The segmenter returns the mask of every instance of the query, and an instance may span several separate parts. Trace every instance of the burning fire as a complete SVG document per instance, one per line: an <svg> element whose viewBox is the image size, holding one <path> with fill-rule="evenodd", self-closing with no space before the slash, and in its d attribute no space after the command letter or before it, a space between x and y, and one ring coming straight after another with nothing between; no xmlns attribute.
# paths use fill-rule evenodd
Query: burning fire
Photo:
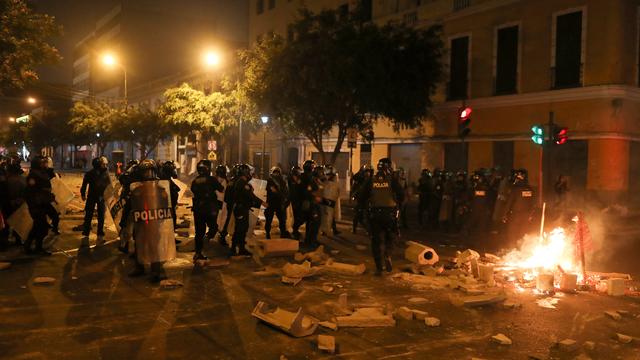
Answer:
<svg viewBox="0 0 640 360"><path fill-rule="evenodd" d="M572 241L568 239L563 228L558 227L554 229L548 234L545 233L541 239L539 236L525 236L523 244L519 250L513 250L504 257L504 265L517 268L523 270L523 277L527 280L533 280L536 276L542 272L577 272L578 266L575 260L576 259L575 248Z"/></svg>

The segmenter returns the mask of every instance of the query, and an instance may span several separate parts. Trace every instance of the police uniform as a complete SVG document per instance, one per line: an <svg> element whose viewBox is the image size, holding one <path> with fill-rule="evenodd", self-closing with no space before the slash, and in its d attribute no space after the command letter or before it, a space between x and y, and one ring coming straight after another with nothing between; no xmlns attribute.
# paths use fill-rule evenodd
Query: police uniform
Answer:
<svg viewBox="0 0 640 360"><path fill-rule="evenodd" d="M50 255L51 253L43 249L43 241L48 233L49 227L47 220L47 205L51 203L54 199L51 189L51 185L49 177L42 163L42 158L38 157L32 161L32 164L26 182L25 199L28 205L30 214L33 220L33 227L29 235L24 244L25 253L32 253L31 244L35 239L35 252L44 255Z"/></svg>
<svg viewBox="0 0 640 360"><path fill-rule="evenodd" d="M233 213L235 224L234 233L232 239L232 246L231 253L234 255L237 247L239 255L249 255L250 253L246 250L245 245L246 235L249 230L249 216L251 208L259 208L263 202L254 194L252 185L249 183L250 175L245 173L240 175L234 184L233 191Z"/></svg>
<svg viewBox="0 0 640 360"><path fill-rule="evenodd" d="M9 226L6 222L9 218L23 203L25 201L24 196L26 185L26 178L23 171L20 166L18 159L12 158L9 163L5 165L4 172L5 180L2 187L3 191L1 195L2 205L2 213L5 222L5 228L0 231L0 242L7 244L9 236L11 233ZM15 232L12 232L17 246L20 245L23 239Z"/></svg>
<svg viewBox="0 0 640 360"><path fill-rule="evenodd" d="M180 187L172 180L178 177L176 168L173 161L167 161L163 163L160 175L160 179L169 181L170 186L171 208L173 220L174 229L176 228L177 222L177 215L176 211L180 191Z"/></svg>
<svg viewBox="0 0 640 360"><path fill-rule="evenodd" d="M465 224L464 228L466 233L475 232L482 233L486 231L490 218L490 199L489 188L483 175L479 174L475 174L473 178L473 184L470 203L470 214L468 222Z"/></svg>
<svg viewBox="0 0 640 360"><path fill-rule="evenodd" d="M434 186L432 177L430 173L427 169L424 169L420 178L418 182L419 204L418 211L418 223L422 226L425 215L423 214L427 213L427 218L431 217L430 216L430 201L433 196Z"/></svg>
<svg viewBox="0 0 640 360"><path fill-rule="evenodd" d="M286 209L289 204L289 191L286 181L280 173L280 168L272 169L271 174L267 181L267 201L268 207L264 210L265 222L265 228L266 238L270 239L271 226L274 216L277 216L280 233L280 237L285 238L290 236L286 228L287 216Z"/></svg>
<svg viewBox="0 0 640 360"><path fill-rule="evenodd" d="M352 234L357 232L358 223L364 225L367 231L369 232L367 223L368 221L368 206L366 197L362 196L359 191L360 187L364 186L369 183L371 176L371 169L364 165L359 172L354 175L353 180L351 197L355 201L355 205L352 228Z"/></svg>
<svg viewBox="0 0 640 360"><path fill-rule="evenodd" d="M53 204L54 203L49 203L46 209L47 215L51 220L51 225L52 231L56 234L60 234L59 230L60 214ZM47 162L47 166L45 170L50 180L54 178L58 177L53 168L53 162L50 157L46 157Z"/></svg>
<svg viewBox="0 0 640 360"><path fill-rule="evenodd" d="M383 257L384 259L384 267L389 273L392 269L391 258L393 252L393 242L398 230L398 217L397 219L398 206L404 199L404 192L402 187L397 180L390 172L380 171L380 163L378 164L379 171L369 181L365 188L365 192L362 195L368 199L369 206L372 254L376 265L376 274L380 274L383 269ZM383 244L381 239L384 238L384 249L381 248ZM390 160L386 166L390 166Z"/></svg>
<svg viewBox="0 0 640 360"><path fill-rule="evenodd" d="M104 196L105 189L110 185L110 178L106 166L101 166L101 162L99 158L95 158L92 164L94 168L85 173L80 191L82 198L86 199L85 208L85 214L83 228L83 235L88 236L90 232L94 209L97 207L98 226L97 231L98 236L104 236L104 226L105 210L106 206Z"/></svg>
<svg viewBox="0 0 640 360"><path fill-rule="evenodd" d="M314 247L318 244L318 235L321 223L321 190L316 178L311 171L305 171L302 175L302 210L305 222L305 237L304 241L307 246Z"/></svg>
<svg viewBox="0 0 640 360"><path fill-rule="evenodd" d="M214 234L217 232L217 219L219 206L216 192L223 191L223 187L217 179L209 174L200 174L192 181L191 188L193 195L193 206L195 233L195 251L194 260L206 259L202 252L207 225L209 228L209 233Z"/></svg>
<svg viewBox="0 0 640 360"><path fill-rule="evenodd" d="M299 228L305 222L304 213L302 209L303 197L303 192L302 181L299 167L296 166L292 168L288 178L289 197L291 203L293 216L292 237L296 239L300 238Z"/></svg>
<svg viewBox="0 0 640 360"><path fill-rule="evenodd" d="M522 177L516 172L513 185L506 205L507 210L505 220L508 228L507 232L509 245L514 245L530 230L531 218L535 205L535 199L533 190L528 183L526 177L526 172Z"/></svg>

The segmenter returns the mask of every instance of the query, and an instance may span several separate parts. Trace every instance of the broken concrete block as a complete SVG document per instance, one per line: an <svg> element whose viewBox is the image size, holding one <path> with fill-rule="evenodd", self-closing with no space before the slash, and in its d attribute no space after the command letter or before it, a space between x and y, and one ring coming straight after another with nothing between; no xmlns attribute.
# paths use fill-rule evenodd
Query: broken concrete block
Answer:
<svg viewBox="0 0 640 360"><path fill-rule="evenodd" d="M494 272L494 268L492 265L478 264L479 280L484 282L488 284L487 285L491 286L495 285Z"/></svg>
<svg viewBox="0 0 640 360"><path fill-rule="evenodd" d="M604 312L604 313L611 318L616 321L621 320L622 317L618 312L611 310L607 311Z"/></svg>
<svg viewBox="0 0 640 360"><path fill-rule="evenodd" d="M306 261L302 264L294 264L288 263L283 266L282 271L283 275L290 278L301 278L313 276L321 269L317 267L312 267L310 261Z"/></svg>
<svg viewBox="0 0 640 360"><path fill-rule="evenodd" d="M281 282L285 284L289 284L293 286L295 286L303 279L301 278L296 278L284 276L283 277L282 275Z"/></svg>
<svg viewBox="0 0 640 360"><path fill-rule="evenodd" d="M325 328L331 329L331 330L335 331L338 329L338 325L336 323L328 321L322 321L318 323L320 324L319 325Z"/></svg>
<svg viewBox="0 0 640 360"><path fill-rule="evenodd" d="M469 249L468 249L463 252L457 254L456 261L457 266L460 267L469 262L470 262L472 258L479 259L480 257L479 253L473 250Z"/></svg>
<svg viewBox="0 0 640 360"><path fill-rule="evenodd" d="M586 341L583 343L583 347L585 350L592 351L595 349L595 342L591 341Z"/></svg>
<svg viewBox="0 0 640 360"><path fill-rule="evenodd" d="M364 263L356 265L349 264L336 262L331 259L329 259L323 267L323 269L330 272L335 273L346 275L362 275L366 271L366 267Z"/></svg>
<svg viewBox="0 0 640 360"><path fill-rule="evenodd" d="M560 290L561 290L565 292L574 292L578 286L578 274L564 273L560 276Z"/></svg>
<svg viewBox="0 0 640 360"><path fill-rule="evenodd" d="M9 269L11 267L11 263L7 262L0 262L0 271L3 270Z"/></svg>
<svg viewBox="0 0 640 360"><path fill-rule="evenodd" d="M487 305L502 302L506 299L506 295L499 293L501 294L490 294L474 296L463 297L462 300L464 306L471 307Z"/></svg>
<svg viewBox="0 0 640 360"><path fill-rule="evenodd" d="M37 285L47 285L55 283L56 279L51 277L36 277L35 279L34 277L33 283Z"/></svg>
<svg viewBox="0 0 640 360"><path fill-rule="evenodd" d="M323 285L322 290L326 293L332 293L334 291L334 287L329 285Z"/></svg>
<svg viewBox="0 0 640 360"><path fill-rule="evenodd" d="M359 244L357 244L356 247L357 250L361 251L365 251L367 250L367 246Z"/></svg>
<svg viewBox="0 0 640 360"><path fill-rule="evenodd" d="M409 298L408 301L411 304L422 304L430 302L428 300L428 299L420 297L411 297L413 298Z"/></svg>
<svg viewBox="0 0 640 360"><path fill-rule="evenodd" d="M277 308L273 309L269 309L266 303L259 301L252 312L252 316L257 318L295 337L302 337L312 335L318 327L319 320L304 314L301 307L296 313Z"/></svg>
<svg viewBox="0 0 640 360"><path fill-rule="evenodd" d="M359 308L352 314L348 316L340 316L336 317L337 323L339 327L382 327L395 326L396 322L393 316L385 314L381 308Z"/></svg>
<svg viewBox="0 0 640 360"><path fill-rule="evenodd" d="M575 340L571 339L565 339L557 343L559 350L566 352L573 352L577 350L578 350L579 346L577 342Z"/></svg>
<svg viewBox="0 0 640 360"><path fill-rule="evenodd" d="M160 287L163 289L173 289L184 286L183 285L183 283L181 281L173 279L166 279L161 281L160 282Z"/></svg>
<svg viewBox="0 0 640 360"><path fill-rule="evenodd" d="M414 317L418 320L424 320L427 316L428 318L428 312L423 311L414 309L411 309L412 313L413 311Z"/></svg>
<svg viewBox="0 0 640 360"><path fill-rule="evenodd" d="M406 259L416 264L423 265L433 265L439 261L439 257L435 250L432 248L413 241L408 241L407 244L404 255Z"/></svg>
<svg viewBox="0 0 640 360"><path fill-rule="evenodd" d="M335 337L327 335L318 335L318 340L317 338L318 345L318 349L333 354L335 353L336 344L335 343Z"/></svg>
<svg viewBox="0 0 640 360"><path fill-rule="evenodd" d="M485 258L489 261L495 264L496 263L500 262L501 258L491 253L485 253Z"/></svg>
<svg viewBox="0 0 640 360"><path fill-rule="evenodd" d="M478 259L474 258L471 258L470 263L469 261L471 273L474 278L479 278L479 268Z"/></svg>
<svg viewBox="0 0 640 360"><path fill-rule="evenodd" d="M554 290L554 274L550 273L549 274L541 273L537 276L536 281L536 286L537 290L544 292L548 292Z"/></svg>
<svg viewBox="0 0 640 360"><path fill-rule="evenodd" d="M512 345L512 340L505 335L501 333L498 334L491 337L491 339L492 341L501 345Z"/></svg>
<svg viewBox="0 0 640 360"><path fill-rule="evenodd" d="M266 257L290 256L299 251L299 241L295 240L285 239L261 239L256 241L255 246L254 253L261 258Z"/></svg>
<svg viewBox="0 0 640 360"><path fill-rule="evenodd" d="M432 317L426 317L424 320L425 324L430 327L436 327L440 326L440 321L438 318Z"/></svg>
<svg viewBox="0 0 640 360"><path fill-rule="evenodd" d="M617 334L616 332L615 337L620 343L627 344L632 342L633 340L634 339L630 336L618 333Z"/></svg>
<svg viewBox="0 0 640 360"><path fill-rule="evenodd" d="M623 296L625 292L625 280L620 278L613 278L607 280L607 294L611 296Z"/></svg>
<svg viewBox="0 0 640 360"><path fill-rule="evenodd" d="M414 314L412 310L407 307L401 307L396 310L396 316L406 320L413 320L414 316Z"/></svg>

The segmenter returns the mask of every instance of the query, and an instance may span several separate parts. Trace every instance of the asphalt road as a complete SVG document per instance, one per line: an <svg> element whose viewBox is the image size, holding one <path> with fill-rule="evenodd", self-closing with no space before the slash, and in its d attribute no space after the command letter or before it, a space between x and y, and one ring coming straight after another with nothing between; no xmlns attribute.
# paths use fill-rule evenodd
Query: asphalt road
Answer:
<svg viewBox="0 0 640 360"><path fill-rule="evenodd" d="M130 259L117 251L114 231L107 231L106 242L97 246L94 233L87 242L70 229L81 222L81 213L72 212L65 215L61 225L62 235L48 239L51 248L58 251L53 257L40 258L23 256L16 248L0 253L0 261L10 260L12 267L0 272L0 359L281 359L308 359L338 357L353 359L526 359L532 356L542 359L640 359L640 296L612 297L594 292L556 295L556 309L543 308L535 302L541 298L530 291L518 292L508 283L498 282L510 301L521 306L508 309L501 304L473 307L455 305L465 294L455 289L426 289L390 275L381 278L373 276L367 236L350 234L347 225L341 225L341 237L322 238L327 251L336 250L335 260L352 264L365 263L368 270L364 275L354 276L323 274L305 279L296 286L282 284L279 276L257 275L264 267L247 258L231 260L227 266L216 268L195 267L190 263L194 244L187 236L179 247L179 259L167 266L168 277L181 281L185 286L167 291L145 278L128 278L127 273L133 268ZM335 307L340 293L347 293L349 306L382 306L393 310L403 306L425 311L441 320L440 327L427 327L422 321L398 319L395 327L369 328L341 328L336 331L320 328L315 333L336 336L337 354L331 355L317 349L316 336L293 338L253 318L250 313L258 301L264 301L295 312L300 306L306 313L324 321L335 317ZM422 230L412 224L401 239L429 242L444 259L471 242L480 252L499 247L501 238L466 239ZM636 222L629 220L618 224L605 238L617 240L612 248L625 250L619 258L633 258L638 252L635 244ZM617 260L607 254L598 261L599 270L638 273L638 263ZM579 347L574 352L554 348L554 341L574 339ZM490 337L502 332L513 341L513 345L499 345L490 341ZM216 243L207 247L208 255L222 258L225 250ZM264 261L266 267L279 267L293 259L276 258ZM49 285L35 285L32 280L40 276L54 277L57 281ZM627 310L620 320L613 320L603 313L607 310ZM628 345L613 338L617 332L637 338ZM407 265L398 249L394 275ZM77 190L80 177L69 174L64 179ZM425 303L410 303L409 298L426 298ZM582 347L585 341L595 342L592 350ZM183 203L178 214L189 215ZM328 284L335 289L328 293L322 289ZM70 208L81 209L77 200Z"/></svg>

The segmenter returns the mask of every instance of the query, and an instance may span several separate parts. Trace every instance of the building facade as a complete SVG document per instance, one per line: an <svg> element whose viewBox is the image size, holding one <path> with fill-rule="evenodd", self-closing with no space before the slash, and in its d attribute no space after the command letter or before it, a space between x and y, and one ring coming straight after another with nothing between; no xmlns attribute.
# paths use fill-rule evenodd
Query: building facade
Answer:
<svg viewBox="0 0 640 360"><path fill-rule="evenodd" d="M555 123L568 128L569 140L566 144L545 147L543 160L545 188L549 190L557 175L569 176L572 193L606 202L621 201L640 188L640 128L637 110L640 105L639 77L640 1L634 0L421 0L373 0L371 4L372 20L378 23L401 21L417 27L441 25L447 50L444 60L446 78L437 91L433 116L425 120L420 128L397 133L381 122L375 127L373 144L360 143L353 153L352 170L356 171L361 164L388 156L408 171L411 180L416 181L422 168L472 171L480 167L527 168L532 185L538 186L542 148L531 141L531 127L536 124L546 124L552 116ZM355 5L349 2L267 0L262 14L258 14L260 0L252 0L250 9L256 11L250 18L250 33L253 40L266 30L282 32L284 28L268 25L291 17L291 7L305 5L311 7ZM461 106L472 107L471 133L462 142L458 136L458 117ZM299 138L300 159L313 157L313 146ZM272 147L273 163L284 162L288 153ZM249 145L258 150L258 137ZM325 148L332 148L330 139ZM344 156L349 156L345 144Z"/></svg>

